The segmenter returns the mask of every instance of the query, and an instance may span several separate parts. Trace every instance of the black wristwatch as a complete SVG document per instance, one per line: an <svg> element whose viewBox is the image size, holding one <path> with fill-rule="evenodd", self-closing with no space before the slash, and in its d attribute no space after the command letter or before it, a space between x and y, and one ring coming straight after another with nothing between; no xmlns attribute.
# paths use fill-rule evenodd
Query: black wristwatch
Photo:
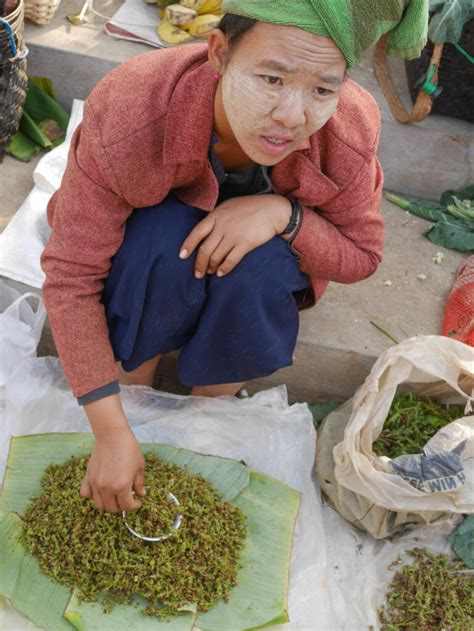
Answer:
<svg viewBox="0 0 474 631"><path fill-rule="evenodd" d="M292 233L298 224L299 215L301 211L301 207L298 201L294 200L292 203L292 210L290 220L288 224L284 230L278 236L286 235Z"/></svg>

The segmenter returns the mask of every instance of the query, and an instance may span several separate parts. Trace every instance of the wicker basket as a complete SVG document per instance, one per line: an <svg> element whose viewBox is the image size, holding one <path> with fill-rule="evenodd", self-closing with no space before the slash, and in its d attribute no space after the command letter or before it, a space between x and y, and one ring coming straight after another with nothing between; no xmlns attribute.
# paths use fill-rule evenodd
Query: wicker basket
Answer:
<svg viewBox="0 0 474 631"><path fill-rule="evenodd" d="M26 96L28 80L26 70L26 60L27 50L24 40L24 0L18 0L15 8L3 18L4 22L0 22L0 162L2 161L7 147L11 139L18 129L23 110L23 106ZM3 3L0 1L0 6L3 10Z"/></svg>
<svg viewBox="0 0 474 631"><path fill-rule="evenodd" d="M61 0L25 0L25 18L39 25L48 25L55 13L59 5Z"/></svg>

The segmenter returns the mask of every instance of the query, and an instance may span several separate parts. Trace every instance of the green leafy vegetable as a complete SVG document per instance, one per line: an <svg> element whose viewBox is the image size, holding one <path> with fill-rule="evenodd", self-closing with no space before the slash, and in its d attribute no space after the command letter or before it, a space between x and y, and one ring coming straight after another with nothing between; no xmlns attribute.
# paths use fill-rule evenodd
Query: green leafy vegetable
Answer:
<svg viewBox="0 0 474 631"><path fill-rule="evenodd" d="M429 10L437 13L431 18L429 28L429 38L434 43L443 43L447 42L457 44L461 38L464 24L474 16L474 3L470 0L430 0Z"/></svg>
<svg viewBox="0 0 474 631"><path fill-rule="evenodd" d="M410 392L405 393L395 396L387 416L382 432L372 447L377 456L386 456L392 459L404 455L420 453L427 442L443 427L449 423L463 416L463 406L453 405L444 406L427 399L420 399Z"/></svg>
<svg viewBox="0 0 474 631"><path fill-rule="evenodd" d="M454 202L454 198L456 197L462 200L469 200L472 202L474 199L474 185L469 185L461 189L455 190L451 189L444 192L441 197L440 202L441 206L447 207Z"/></svg>
<svg viewBox="0 0 474 631"><path fill-rule="evenodd" d="M455 224L452 222L445 221L439 222L425 233L429 240L433 243L440 246L445 247L462 252L468 252L474 250L474 232L463 226L459 223Z"/></svg>
<svg viewBox="0 0 474 631"><path fill-rule="evenodd" d="M464 252L474 250L474 186L471 185L457 191L453 190L446 191L441 197L440 203L434 203L407 196L403 196L388 192L384 195L387 200L417 216L436 223L429 228L425 234L429 240L438 245L455 250Z"/></svg>

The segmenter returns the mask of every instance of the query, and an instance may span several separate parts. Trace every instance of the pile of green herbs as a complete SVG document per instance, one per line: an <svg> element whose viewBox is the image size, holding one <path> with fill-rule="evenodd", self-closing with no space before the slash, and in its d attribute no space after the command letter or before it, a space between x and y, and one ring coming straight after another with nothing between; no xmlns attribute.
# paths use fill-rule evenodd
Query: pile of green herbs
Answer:
<svg viewBox="0 0 474 631"><path fill-rule="evenodd" d="M466 569L462 562L451 562L446 555L436 555L426 550L416 548L407 552L413 559L413 563L403 566L395 575L390 583L385 605L379 609L379 623L382 631L467 631L474 628L474 595L472 575L455 573ZM400 563L399 557L393 565Z"/></svg>
<svg viewBox="0 0 474 631"><path fill-rule="evenodd" d="M141 508L126 515L128 525L141 534L154 537L173 532L172 537L158 542L146 542L132 535L126 527L122 515L102 512L95 509L90 501L80 497L79 491L86 469L88 457L72 458L62 465L52 465L47 468L42 479L42 494L31 503L26 512L22 540L27 549L36 557L43 572L68 587L78 588L81 601L96 602L101 594L105 594L104 611L108 612L115 603L131 604L133 595L142 596L149 602L144 614L161 616L196 602L200 611L207 611L221 599L227 600L230 589L237 584L239 557L247 532L245 515L236 506L221 501L211 485L200 476L192 475L175 465L157 459L153 453L145 455L145 485L148 489ZM177 531L171 528L178 510L183 516L181 527ZM167 497L170 491L179 499L179 508Z"/></svg>
<svg viewBox="0 0 474 631"><path fill-rule="evenodd" d="M427 442L443 427L449 423L463 416L463 407L458 405L443 405L428 399L419 398L409 391L395 396L387 416L382 432L372 447L377 456L386 456L392 459L402 455L420 453Z"/></svg>

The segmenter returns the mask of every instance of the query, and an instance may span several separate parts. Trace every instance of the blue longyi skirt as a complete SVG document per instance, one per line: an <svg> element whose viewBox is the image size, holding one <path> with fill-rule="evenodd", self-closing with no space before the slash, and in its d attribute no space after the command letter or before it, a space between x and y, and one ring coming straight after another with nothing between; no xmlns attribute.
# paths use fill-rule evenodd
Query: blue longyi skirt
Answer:
<svg viewBox="0 0 474 631"><path fill-rule="evenodd" d="M300 271L296 259L283 239L276 237L246 255L232 272L220 278L213 274L200 279L194 277L195 253L186 260L179 259L180 247L190 232L207 214L171 196L158 205L135 210L127 221L124 241L113 259L102 297L105 308L111 343L117 360L121 360L124 371L131 371L156 355L179 349L178 376L183 384L190 386L243 382L270 374L284 366L291 365L299 324L299 317L294 293L308 287L308 277Z"/></svg>

